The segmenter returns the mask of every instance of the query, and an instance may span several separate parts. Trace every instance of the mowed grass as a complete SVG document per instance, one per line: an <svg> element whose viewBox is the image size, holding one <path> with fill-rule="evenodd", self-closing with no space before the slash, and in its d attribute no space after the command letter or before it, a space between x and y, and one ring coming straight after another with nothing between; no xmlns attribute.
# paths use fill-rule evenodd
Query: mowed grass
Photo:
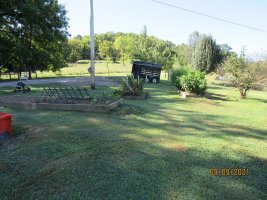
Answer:
<svg viewBox="0 0 267 200"><path fill-rule="evenodd" d="M217 82L210 81L207 98L201 98L181 99L166 80L159 84L147 84L146 88L150 93L150 98L142 101L125 101L126 107L133 107L139 114L122 115L118 112L106 114L71 112L31 111L4 108L0 111L12 113L14 125L26 128L26 133L0 146L0 199L267 199L267 184L266 180L267 168L267 92L259 91L250 91L248 100L239 100L238 92L234 88L222 86ZM246 168L249 172L248 176L210 176L210 168ZM112 90L117 88L104 88Z"/></svg>
<svg viewBox="0 0 267 200"><path fill-rule="evenodd" d="M61 68L60 70L55 72L50 71L46 71L40 72L42 71L37 71L37 77L40 78L48 78L59 77L80 76L87 76L89 75L88 70L88 66L89 68L90 64L80 64L74 63L72 64L68 64L68 67ZM96 61L95 67L95 71L98 76L110 76L108 75L117 76L125 76L131 74L132 66L131 62L126 62L124 66L122 63L109 63L108 67L107 67L105 62L103 61ZM9 76L7 75L2 75L2 80L9 80ZM17 79L17 75L12 75L12 79ZM36 75L34 72L31 77L34 79ZM110 74L108 72L109 70Z"/></svg>

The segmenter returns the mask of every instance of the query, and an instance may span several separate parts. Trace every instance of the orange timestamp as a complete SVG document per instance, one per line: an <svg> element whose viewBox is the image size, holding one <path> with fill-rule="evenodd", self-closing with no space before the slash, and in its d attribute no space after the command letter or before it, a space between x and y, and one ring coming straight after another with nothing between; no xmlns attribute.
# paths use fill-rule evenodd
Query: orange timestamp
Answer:
<svg viewBox="0 0 267 200"><path fill-rule="evenodd" d="M247 176L249 174L249 170L246 168L210 168L210 176Z"/></svg>

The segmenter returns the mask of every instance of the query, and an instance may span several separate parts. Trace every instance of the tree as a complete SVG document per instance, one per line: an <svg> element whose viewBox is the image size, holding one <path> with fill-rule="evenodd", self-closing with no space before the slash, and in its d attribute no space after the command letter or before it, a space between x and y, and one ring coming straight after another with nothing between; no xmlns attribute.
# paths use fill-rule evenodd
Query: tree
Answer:
<svg viewBox="0 0 267 200"><path fill-rule="evenodd" d="M210 36L203 35L197 44L197 45L194 52L194 56L193 61L194 65L193 66L197 69L208 73L214 71L220 62L221 60L220 48L219 47L216 43L216 41Z"/></svg>
<svg viewBox="0 0 267 200"><path fill-rule="evenodd" d="M133 51L134 41L132 37L122 36L117 36L114 43L115 48L120 52L120 58L122 62L123 65L125 65L125 61L126 61L132 58Z"/></svg>
<svg viewBox="0 0 267 200"><path fill-rule="evenodd" d="M1 2L0 15L0 40L1 42L0 55L3 60L3 65L8 65L5 63L10 63L10 60L15 59L20 63L19 72L23 66L28 68L29 74L29 78L31 78L31 72L32 68L47 68L51 67L52 70L56 70L66 65L64 53L65 53L68 32L67 31L68 22L67 21L65 8L56 1L54 0L30 0L26 3L22 0L15 0L9 1L5 0ZM9 51L4 51L5 49L9 49Z"/></svg>
<svg viewBox="0 0 267 200"><path fill-rule="evenodd" d="M201 34L197 31L195 31L191 34L190 35L188 41L188 45L193 49L195 49L198 43L201 38Z"/></svg>
<svg viewBox="0 0 267 200"><path fill-rule="evenodd" d="M82 40L77 38L71 38L73 39L69 39L68 42L69 51L70 51L69 55L67 59L68 61L73 63L77 61L78 60L82 59Z"/></svg>
<svg viewBox="0 0 267 200"><path fill-rule="evenodd" d="M111 60L112 60L113 52L113 43L110 41L103 41L103 42L99 44L99 52L102 58L103 57L105 59L107 70L108 68L108 74L110 75L109 65L108 65Z"/></svg>
<svg viewBox="0 0 267 200"><path fill-rule="evenodd" d="M82 36L81 47L81 52L82 60L89 60L90 58L90 37L88 36L84 36L83 38Z"/></svg>
<svg viewBox="0 0 267 200"><path fill-rule="evenodd" d="M229 75L229 77L235 87L240 91L240 95L243 100L247 97L247 91L251 89L254 86L258 84L263 84L263 81L266 81L266 78L263 72L264 72L265 68L263 66L264 62L257 62L249 61L243 56L238 56L234 54L230 55L224 63L225 72L226 71Z"/></svg>
<svg viewBox="0 0 267 200"><path fill-rule="evenodd" d="M180 66L186 66L190 65L191 61L191 56L189 56L188 51L189 53L190 49L189 45L183 44L179 45L178 44L175 48L176 57L175 58L176 64L178 64Z"/></svg>
<svg viewBox="0 0 267 200"><path fill-rule="evenodd" d="M175 46L172 42L168 41L161 40L155 37L147 35L147 31L146 27L145 27L141 34L136 38L136 41L134 51L134 58L143 61L152 62L160 64L163 66L163 71L164 69L166 73L167 72L172 69L175 62Z"/></svg>

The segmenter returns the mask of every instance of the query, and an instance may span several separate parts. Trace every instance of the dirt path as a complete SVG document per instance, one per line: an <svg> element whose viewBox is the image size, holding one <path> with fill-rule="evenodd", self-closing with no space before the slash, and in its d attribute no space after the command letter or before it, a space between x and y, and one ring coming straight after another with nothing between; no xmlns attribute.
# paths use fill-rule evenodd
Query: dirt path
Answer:
<svg viewBox="0 0 267 200"><path fill-rule="evenodd" d="M55 83L64 84L72 86L86 86L86 85L90 86L91 82L91 81L90 77L71 77L67 78L55 78L43 79L39 79L29 80L27 81L29 85L44 84L50 84ZM119 85L119 82L113 80L107 77L96 77L96 85L103 86L115 86ZM13 86L15 87L18 81L11 81L9 82L0 82L0 87L9 86Z"/></svg>

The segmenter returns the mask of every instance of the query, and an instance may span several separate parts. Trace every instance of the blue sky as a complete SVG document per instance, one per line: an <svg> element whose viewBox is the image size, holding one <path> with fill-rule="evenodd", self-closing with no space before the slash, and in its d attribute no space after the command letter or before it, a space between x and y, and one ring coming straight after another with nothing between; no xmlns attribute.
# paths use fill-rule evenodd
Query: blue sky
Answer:
<svg viewBox="0 0 267 200"><path fill-rule="evenodd" d="M248 53L260 53L267 50L267 4L267 0L174 0L160 0L160 1L220 18L264 30L266 31L265 33L244 28L223 22L211 19L173 8L158 4L150 0L94 0L95 20L95 33L104 33L109 31L120 32L129 32L140 33L145 24L148 29L148 34L165 40L169 40L177 44L182 43L187 43L189 35L194 31L199 31L200 33L211 34L219 44L226 43L232 47L235 51L239 52L243 45L246 47ZM89 35L90 31L90 0L59 0L59 3L63 4L68 12L69 24L70 26L69 31L73 37L78 34L83 35Z"/></svg>

